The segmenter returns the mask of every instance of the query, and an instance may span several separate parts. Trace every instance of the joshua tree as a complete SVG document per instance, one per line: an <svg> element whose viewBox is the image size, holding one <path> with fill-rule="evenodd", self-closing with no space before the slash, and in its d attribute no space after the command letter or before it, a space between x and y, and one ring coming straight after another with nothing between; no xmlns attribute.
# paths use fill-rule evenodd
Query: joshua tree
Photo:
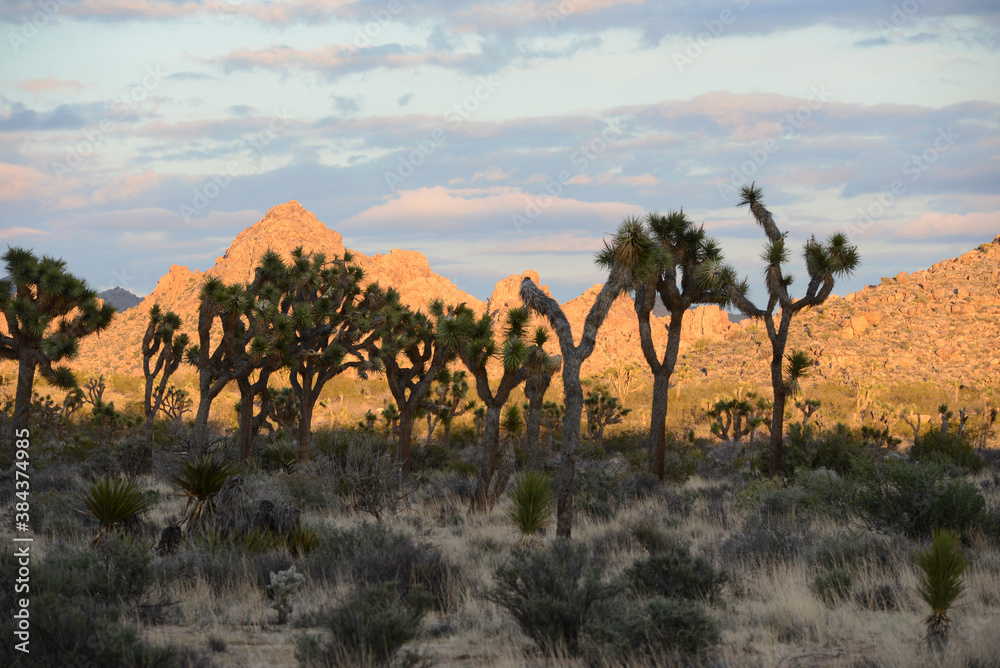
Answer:
<svg viewBox="0 0 1000 668"><path fill-rule="evenodd" d="M6 321L8 335L0 334L0 358L18 362L18 376L11 424L15 434L28 426L35 374L39 373L53 385L68 390L76 387L75 377L67 367L52 365L76 357L79 339L109 327L115 310L110 304L99 305L96 293L86 283L65 271L65 261L44 256L39 260L29 249L9 248L2 258L9 278L0 281L0 310Z"/></svg>
<svg viewBox="0 0 1000 668"><path fill-rule="evenodd" d="M390 392L398 407L399 423L399 439L397 458L405 474L411 471L410 455L414 417L421 408L434 380L454 356L471 328L472 313L463 305L459 307L446 307L439 299L431 303L429 316L420 311L414 312L400 302L398 293L390 288L385 295L385 303L378 317L379 324L375 331L377 340L367 342L368 355L376 370L384 371Z"/></svg>
<svg viewBox="0 0 1000 668"><path fill-rule="evenodd" d="M670 381L677 361L684 315L694 304L725 304L728 298L726 291L719 286L709 288L704 281L704 269L722 262L722 253L716 241L705 234L704 229L686 218L683 211L671 211L665 216L652 212L644 220L628 219L622 223L613 241L599 254L598 263L607 268L620 267L630 278L630 287L634 292L634 306L638 318L641 348L654 377L649 439L647 445L649 470L663 480L665 461L666 426ZM650 318L657 296L670 313L667 343L662 358L658 356L653 340Z"/></svg>
<svg viewBox="0 0 1000 668"><path fill-rule="evenodd" d="M426 402L428 430L427 437L427 445L431 443L432 437L438 423L442 424L444 431L444 443L446 447L450 447L451 439L451 429L455 418L465 414L475 407L475 401L464 401L469 389L469 385L464 371L457 370L453 372L446 368L441 370L431 391L432 399Z"/></svg>
<svg viewBox="0 0 1000 668"><path fill-rule="evenodd" d="M596 441L598 447L602 443L605 428L609 425L621 423L632 410L623 407L619 397L612 394L606 385L598 383L588 390L584 403L587 420L587 429L588 437Z"/></svg>
<svg viewBox="0 0 1000 668"><path fill-rule="evenodd" d="M524 445L527 457L527 469L534 471L540 471L542 467L540 444L540 434L545 406L544 397L554 375L561 368L562 360L560 356L547 353L542 346L545 343L537 338L535 349L528 362L528 375L525 382L524 392L528 402L524 405L527 416L527 422ZM550 442L552 429L550 429Z"/></svg>
<svg viewBox="0 0 1000 668"><path fill-rule="evenodd" d="M467 339L459 348L459 355L475 380L477 393L486 408L480 474L470 510L486 510L488 497L499 456L501 411L515 388L527 379L531 370L529 363L537 348L545 341L545 330L540 327L536 330L534 343L528 343L525 339L529 312L525 307L508 309L503 341L498 342L495 336L492 318L486 313L475 323ZM495 389L491 388L488 370L488 365L495 357L502 361L502 375L495 384Z"/></svg>
<svg viewBox="0 0 1000 668"><path fill-rule="evenodd" d="M384 303L385 294L375 283L362 290L363 269L353 264L353 255L348 251L341 257L334 256L330 261L323 253L307 254L299 247L292 251L290 263L279 270L277 282L281 289L279 312L290 321L291 333L288 349L291 385L299 401L298 439L300 459L306 462L310 455L312 415L322 389L329 380L349 369L355 370L362 379L373 366L362 353L376 338L373 318Z"/></svg>
<svg viewBox="0 0 1000 668"><path fill-rule="evenodd" d="M759 397L752 391L741 397L736 397L717 401L707 412L707 416L714 420L710 427L713 434L725 442L740 443L743 437L750 434L763 424L765 420L763 414L770 406L766 399Z"/></svg>
<svg viewBox="0 0 1000 668"><path fill-rule="evenodd" d="M576 459L579 443L584 398L580 377L581 365L593 352L597 333L615 300L628 286L628 276L615 266L611 271L607 282L603 285L586 317L579 345L575 344L572 329L566 316L556 301L547 295L528 277L523 278L520 289L520 297L529 309L547 318L558 338L563 360L562 377L564 390L565 416L563 421L561 457L557 497L557 536L570 539L573 519L573 493Z"/></svg>
<svg viewBox="0 0 1000 668"><path fill-rule="evenodd" d="M154 438L154 418L163 406L168 382L183 360L184 351L189 342L187 334L175 334L181 325L181 318L172 311L163 312L157 303L149 312L150 320L141 343L145 384L144 398L145 432L147 441L152 445ZM160 381L157 385L157 375Z"/></svg>
<svg viewBox="0 0 1000 668"><path fill-rule="evenodd" d="M202 454L207 447L208 419L212 402L232 380L250 373L253 366L246 352L246 346L250 339L244 317L254 299L254 292L239 284L227 285L217 277L208 277L201 286L198 327L199 343L189 347L186 353L186 361L196 367L199 373L199 399L192 439L194 452ZM221 325L221 336L213 350L212 344L212 329L217 319Z"/></svg>
<svg viewBox="0 0 1000 668"><path fill-rule="evenodd" d="M786 400L813 362L804 352L793 352L786 360L785 351L792 317L806 308L822 304L832 292L837 277L851 274L860 263L858 251L842 233L833 234L826 242L817 242L813 236L804 246L804 258L810 279L803 297L795 299L787 292L793 277L783 272L783 265L790 259L784 234L779 231L770 212L764 205L761 189L752 184L742 188L740 206L748 206L757 224L762 227L768 239L761 258L766 262L765 281L768 297L766 309L759 308L748 299L748 281L736 282L734 270L717 262L705 268L706 284L720 291L726 289L731 302L745 315L764 322L772 346L771 375L773 406L770 434L769 474L773 477L781 477L784 417ZM775 309L781 309L776 322Z"/></svg>
<svg viewBox="0 0 1000 668"><path fill-rule="evenodd" d="M802 414L802 425L803 429L806 429L808 422L811 417L821 406L821 401L817 399L804 399L806 400L796 402L795 406L799 409Z"/></svg>

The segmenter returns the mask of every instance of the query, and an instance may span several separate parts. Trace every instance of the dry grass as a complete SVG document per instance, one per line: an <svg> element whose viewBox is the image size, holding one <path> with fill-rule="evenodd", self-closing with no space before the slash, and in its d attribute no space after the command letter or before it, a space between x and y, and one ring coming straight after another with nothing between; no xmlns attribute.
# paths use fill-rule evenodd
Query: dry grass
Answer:
<svg viewBox="0 0 1000 668"><path fill-rule="evenodd" d="M966 591L953 612L953 640L944 655L930 655L921 642L925 609L916 594L917 574L911 558L917 544L894 544L887 563L866 559L855 565L854 593L886 586L895 602L894 610L870 610L853 595L831 605L814 594L812 582L824 570L806 555L763 564L745 555L724 555L719 547L742 529L748 510L738 508L733 481L695 478L673 491L694 499L689 512L677 515L676 503L662 494L642 499L621 510L608 522L578 515L573 537L604 554L611 578L647 553L631 529L641 526L652 528L728 569L731 580L719 602L709 609L720 622L723 641L709 659L712 666L999 666L1000 658L1000 548L984 538L972 540L973 563L965 577ZM385 520L387 526L435 547L463 569L463 583L452 590L450 611L429 613L417 640L408 647L444 667L584 666L581 660L541 656L507 613L480 595L493 584L493 570L507 559L519 535L506 519L506 499L486 515L466 516L464 502L455 495L425 488L398 514ZM173 578L151 592L150 600L173 602L158 625L133 618L148 640L201 648L221 666L295 666L295 640L303 634L323 632L312 626L321 612L345 600L352 588L351 582L310 581L296 597L290 626L277 626L262 587L245 580L220 587L194 575ZM185 504L167 483L144 477L143 486L159 491L161 500L147 520L160 527L181 516ZM353 528L372 518L351 512L311 511L302 520L316 530ZM810 526L812 542L844 532L845 527L827 519L816 519ZM269 476L260 476L250 486L280 495ZM990 508L1000 507L1000 488L992 486L985 491ZM34 554L41 557L47 543L64 537L38 538ZM220 647L220 639L225 651L209 652L210 643ZM976 480L991 479L986 472Z"/></svg>

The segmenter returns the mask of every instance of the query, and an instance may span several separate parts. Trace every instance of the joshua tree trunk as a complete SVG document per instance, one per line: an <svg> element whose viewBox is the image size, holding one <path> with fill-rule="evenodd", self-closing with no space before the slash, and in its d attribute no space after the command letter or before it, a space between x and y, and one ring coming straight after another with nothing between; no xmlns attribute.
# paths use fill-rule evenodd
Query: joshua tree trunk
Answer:
<svg viewBox="0 0 1000 668"><path fill-rule="evenodd" d="M783 427L786 397L782 368L784 346L782 341L780 348L776 344L771 364L771 376L773 395L773 408L770 431L770 448L769 475L773 478L782 476Z"/></svg>
<svg viewBox="0 0 1000 668"><path fill-rule="evenodd" d="M547 318L558 337L563 360L562 375L565 408L557 500L557 536L570 539L573 519L573 496L576 458L579 445L581 421L583 410L583 393L580 377L581 365L593 352L598 330L603 323L615 299L622 291L625 285L624 277L617 269L612 271L586 317L579 345L575 345L572 330L566 317L556 301L544 294L532 280L526 277L521 282L520 295L523 302L532 310Z"/></svg>
<svg viewBox="0 0 1000 668"><path fill-rule="evenodd" d="M527 457L527 468L531 471L540 471L542 467L541 462L540 435L542 412L542 408L544 401L544 393L529 391L530 381L524 390L529 399L529 403L524 444Z"/></svg>
<svg viewBox="0 0 1000 668"><path fill-rule="evenodd" d="M411 451L413 424L413 410L405 404L399 408L398 437L398 459L401 463L405 474L409 474L412 469L410 456Z"/></svg>
<svg viewBox="0 0 1000 668"><path fill-rule="evenodd" d="M489 491L497 466L499 456L500 434L500 423L502 403L491 402L486 408L486 412L482 450L484 459L480 467L480 473L472 502L470 506L470 512L481 512L487 509L489 501Z"/></svg>
<svg viewBox="0 0 1000 668"><path fill-rule="evenodd" d="M204 453L207 448L207 441L208 421L211 404L214 398L208 391L203 390L200 394L199 399L198 409L196 414L192 438L192 446L196 455L200 455Z"/></svg>
<svg viewBox="0 0 1000 668"><path fill-rule="evenodd" d="M36 364L31 350L22 350L19 359L18 377L15 398L15 405L12 423L15 434L29 427L29 420L31 403L33 391L33 383L36 370Z"/></svg>
<svg viewBox="0 0 1000 668"><path fill-rule="evenodd" d="M241 377L236 380L240 391L240 410L238 420L237 441L241 454L241 459L245 461L252 459L254 434L253 424L254 420L253 409L254 398L253 385L247 377Z"/></svg>

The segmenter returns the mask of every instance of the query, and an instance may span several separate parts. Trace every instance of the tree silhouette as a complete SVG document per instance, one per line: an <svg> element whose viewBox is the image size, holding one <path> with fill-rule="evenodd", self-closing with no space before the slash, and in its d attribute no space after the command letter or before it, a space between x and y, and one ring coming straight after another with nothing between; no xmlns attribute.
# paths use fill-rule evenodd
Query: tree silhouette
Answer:
<svg viewBox="0 0 1000 668"><path fill-rule="evenodd" d="M406 474L412 469L410 456L414 418L422 406L434 380L453 358L459 345L464 341L472 323L471 313L464 305L447 307L438 299L429 306L430 315L409 308L402 304L396 291L390 287L385 294L385 302L378 315L375 336L365 344L374 369L385 373L390 392L398 409L398 440L397 459Z"/></svg>
<svg viewBox="0 0 1000 668"><path fill-rule="evenodd" d="M8 335L0 335L0 358L18 362L18 376L11 424L15 434L28 427L36 372L53 385L68 390L76 387L76 379L68 367L52 365L76 357L80 338L105 330L110 325L115 309L109 304L99 305L96 293L82 280L67 272L65 261L44 256L40 260L29 250L12 246L2 257L9 278L0 281L0 311L6 320Z"/></svg>
<svg viewBox="0 0 1000 668"><path fill-rule="evenodd" d="M527 379L530 372L528 362L533 356L539 340L544 344L545 328L539 328L534 344L525 341L529 311L523 307L508 309L502 341L497 341L492 320L489 313L484 314L474 325L467 339L458 349L460 357L475 380L477 393L486 408L480 473L470 510L481 511L488 507L489 493L499 461L501 411L515 388ZM495 389L491 388L488 367L490 362L498 357L502 364L502 374L495 384Z"/></svg>
<svg viewBox="0 0 1000 668"><path fill-rule="evenodd" d="M450 447L451 441L451 429L455 418L465 414L475 408L475 402L465 400L469 389L469 385L464 371L459 370L453 371L445 368L440 371L430 392L431 398L425 402L425 408L428 412L426 417L428 425L427 444L430 445L433 434L438 424L442 424L444 431L444 436L443 440L446 447Z"/></svg>
<svg viewBox="0 0 1000 668"><path fill-rule="evenodd" d="M584 401L580 375L582 363L592 354L598 330L603 323L614 301L629 285L628 276L616 266L611 271L607 282L603 285L586 317L579 345L575 344L572 329L565 314L557 302L546 294L528 277L523 278L520 289L521 298L528 308L546 318L557 335L563 360L562 376L564 391L565 415L563 420L561 458L557 497L557 536L569 539L571 535L573 518L573 494L576 458L579 447L581 422Z"/></svg>
<svg viewBox="0 0 1000 668"><path fill-rule="evenodd" d="M325 384L331 379L349 369L354 369L363 379L374 366L363 353L371 347L377 337L375 330L376 313L385 305L386 295L375 283L362 290L363 270L353 263L353 255L347 250L343 257L334 256L329 262L323 253L307 254L299 247L292 251L291 260L281 273L278 281L282 294L279 311L290 322L291 334L288 350L291 385L299 400L298 437L301 461L307 461L310 456L312 418L315 405Z"/></svg>
<svg viewBox="0 0 1000 668"><path fill-rule="evenodd" d="M781 477L784 416L787 397L794 394L798 383L813 362L804 352L797 351L785 357L789 328L794 315L806 308L822 304L832 292L837 277L851 274L861 262L856 248L843 233L832 234L826 242L819 242L813 237L805 243L803 253L809 278L805 295L797 300L790 296L788 290L794 278L782 268L789 258L784 234L779 231L770 212L765 206L761 189L752 184L742 188L739 207L747 206L758 225L762 227L768 240L761 257L766 264L764 276L768 297L767 308L760 309L748 299L748 281L736 282L733 268L715 262L706 272L706 284L716 290L728 290L730 300L744 315L764 322L772 348L770 371L773 396L773 405L770 434L769 474L773 477ZM775 311L780 307L777 324Z"/></svg>
<svg viewBox="0 0 1000 668"><path fill-rule="evenodd" d="M145 428L146 440L152 445L154 440L154 422L156 414L162 409L169 379L179 367L184 357L184 352L189 342L188 334L176 334L181 325L181 318L172 311L163 312L158 304L154 304L149 313L149 322L141 343L141 350L145 383L143 404L145 416Z"/></svg>
<svg viewBox="0 0 1000 668"><path fill-rule="evenodd" d="M671 380L677 362L684 316L693 304L726 304L728 297L726 291L707 287L704 280L705 269L723 261L722 254L716 241L706 235L703 228L688 220L682 211L670 211L666 216L651 212L644 220L628 219L622 223L613 240L598 256L598 263L605 268L619 267L631 278L629 287L634 291L634 307L638 319L641 349L654 377L647 456L647 468L662 481L665 471L666 420ZM651 315L657 296L670 313L667 343L661 359L657 352L652 337Z"/></svg>

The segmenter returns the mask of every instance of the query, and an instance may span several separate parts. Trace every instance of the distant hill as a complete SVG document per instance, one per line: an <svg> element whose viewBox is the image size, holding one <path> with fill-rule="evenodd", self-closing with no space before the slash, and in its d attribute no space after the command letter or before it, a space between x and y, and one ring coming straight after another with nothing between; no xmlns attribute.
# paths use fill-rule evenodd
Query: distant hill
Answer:
<svg viewBox="0 0 1000 668"><path fill-rule="evenodd" d="M108 290L102 291L97 296L105 302L114 306L117 312L121 313L140 304L142 299L129 291L119 287L115 287Z"/></svg>

